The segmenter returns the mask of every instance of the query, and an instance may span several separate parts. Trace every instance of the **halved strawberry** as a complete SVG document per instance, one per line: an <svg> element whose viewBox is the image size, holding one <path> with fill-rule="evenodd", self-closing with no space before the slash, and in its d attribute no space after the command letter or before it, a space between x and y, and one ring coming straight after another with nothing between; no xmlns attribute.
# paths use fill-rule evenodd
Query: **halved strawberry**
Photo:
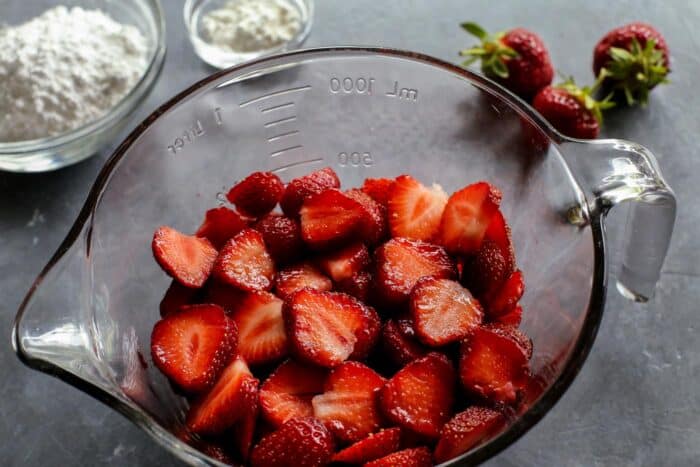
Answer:
<svg viewBox="0 0 700 467"><path fill-rule="evenodd" d="M213 384L222 368L226 365L236 347L237 333L236 324L226 316L224 310L216 305L192 305L183 307L177 312L162 319L154 326L151 337L151 350L154 363L161 371L180 387L190 393L201 392Z"/></svg>
<svg viewBox="0 0 700 467"><path fill-rule="evenodd" d="M439 440L434 453L435 463L442 463L463 454L500 431L505 425L506 421L504 415L487 407L472 406L457 414L442 428Z"/></svg>
<svg viewBox="0 0 700 467"><path fill-rule="evenodd" d="M261 412L264 418L275 427L279 427L288 420L297 417L305 417L314 415L311 403L313 397L323 392L324 384L327 374L327 370L297 362L293 360L287 360L276 369L261 386L260 393Z"/></svg>
<svg viewBox="0 0 700 467"><path fill-rule="evenodd" d="M392 422L411 431L430 438L437 438L441 427L449 419L454 402L455 371L450 362L444 355L433 352L408 364L391 378L380 391L380 406L385 416Z"/></svg>
<svg viewBox="0 0 700 467"><path fill-rule="evenodd" d="M372 198L381 205L387 208L389 198L395 184L395 180L388 178L366 178L361 189L361 190Z"/></svg>
<svg viewBox="0 0 700 467"><path fill-rule="evenodd" d="M373 370L359 362L344 362L333 370L326 381L323 394L315 396L312 400L314 416L326 424L327 428L332 432L337 440L346 443L356 442L379 429L382 422L376 402L376 392L384 385L384 379Z"/></svg>
<svg viewBox="0 0 700 467"><path fill-rule="evenodd" d="M364 192L358 189L351 189L344 194L361 204L365 212L365 216L363 224L360 230L361 237L364 242L371 246L378 244L386 235L388 230L386 208L377 202Z"/></svg>
<svg viewBox="0 0 700 467"><path fill-rule="evenodd" d="M348 295L335 292L323 292L310 289L303 289L288 299L283 308L283 314L291 351L301 359L318 365L331 368L348 359L361 359L367 356L377 339L380 329L380 321L376 311Z"/></svg>
<svg viewBox="0 0 700 467"><path fill-rule="evenodd" d="M486 182L478 182L456 192L450 197L445 207L440 224L440 242L449 253L467 255L475 252L479 249L484 238L485 233L498 209L502 195L499 190Z"/></svg>
<svg viewBox="0 0 700 467"><path fill-rule="evenodd" d="M215 304L220 306L227 312L229 312L237 307L239 303L247 293L231 285L215 280L209 280L205 286L203 302Z"/></svg>
<svg viewBox="0 0 700 467"><path fill-rule="evenodd" d="M186 427L176 428L175 436L182 441L194 447L208 456L222 463L229 465L235 465L236 462L227 450L219 443L215 441L206 440L194 435Z"/></svg>
<svg viewBox="0 0 700 467"><path fill-rule="evenodd" d="M461 283L475 296L482 299L491 295L496 292L507 278L510 273L508 270L508 262L503 256L500 247L495 243L485 238L477 252L464 261L463 273L461 279Z"/></svg>
<svg viewBox="0 0 700 467"><path fill-rule="evenodd" d="M370 299L370 295L372 290L373 278L372 274L367 271L359 271L348 278L340 281L336 284L336 290L352 296L365 303Z"/></svg>
<svg viewBox="0 0 700 467"><path fill-rule="evenodd" d="M262 234L267 250L278 265L288 263L297 259L302 255L305 246L301 237L301 229L297 220L275 213L271 213L261 219L255 224L254 228Z"/></svg>
<svg viewBox="0 0 700 467"><path fill-rule="evenodd" d="M161 226L154 233L152 244L152 250L156 261L165 272L186 287L199 288L204 284L211 272L217 256L217 251L208 239L186 235L168 226Z"/></svg>
<svg viewBox="0 0 700 467"><path fill-rule="evenodd" d="M454 263L442 247L416 240L411 240L403 238L394 238L384 244L375 251L376 267L376 287L380 298L389 305L399 305L406 302L412 289L418 280L425 276L431 276L450 279L456 278L456 268Z"/></svg>
<svg viewBox="0 0 700 467"><path fill-rule="evenodd" d="M226 243L219 254L214 265L214 276L219 280L245 291L270 290L272 286L275 273L275 266L273 261L266 249L262 235L258 231L251 229L244 229Z"/></svg>
<svg viewBox="0 0 700 467"><path fill-rule="evenodd" d="M283 301L272 294L267 292L252 292L245 295L233 310L230 316L236 323L238 327L238 352L250 366L270 363L280 359L287 354L287 340L282 317L282 309Z"/></svg>
<svg viewBox="0 0 700 467"><path fill-rule="evenodd" d="M206 211L204 220L195 234L198 237L207 238L218 250L231 238L247 226L246 222L239 214L232 210L222 206L223 207L214 208Z"/></svg>
<svg viewBox="0 0 700 467"><path fill-rule="evenodd" d="M231 188L227 195L227 199L236 206L239 211L244 214L253 217L260 217L271 211L276 205L282 196L285 188L282 182L278 176L270 172L254 172Z"/></svg>
<svg viewBox="0 0 700 467"><path fill-rule="evenodd" d="M376 460L364 464L364 467L429 467L433 466L431 452L425 447L417 447L398 451Z"/></svg>
<svg viewBox="0 0 700 467"><path fill-rule="evenodd" d="M336 453L332 458L332 462L347 464L363 464L390 454L398 450L400 445L401 437L401 430L395 427L386 429L376 432Z"/></svg>
<svg viewBox="0 0 700 467"><path fill-rule="evenodd" d="M251 467L318 467L327 465L331 460L334 450L333 437L321 422L313 418L295 418L287 422L276 431L263 437L253 450L251 456Z"/></svg>
<svg viewBox="0 0 700 467"><path fill-rule="evenodd" d="M501 254L505 260L506 272L509 273L515 270L516 261L514 248L511 235L511 230L499 208L493 216L484 236L484 239L493 242L500 250Z"/></svg>
<svg viewBox="0 0 700 467"><path fill-rule="evenodd" d="M517 327L521 324L522 320L522 316L523 310L521 305L516 305L515 307L508 311L504 314L493 319L493 322L496 323Z"/></svg>
<svg viewBox="0 0 700 467"><path fill-rule="evenodd" d="M492 401L509 404L517 400L519 392L526 383L528 378L528 360L525 350L514 340L495 331L487 328L478 328L461 344L459 372L462 385L471 392Z"/></svg>
<svg viewBox="0 0 700 467"><path fill-rule="evenodd" d="M411 293L410 302L410 308L414 326L419 340L429 346L437 347L461 340L468 335L481 324L483 317L483 311L479 303L468 290L462 287L458 282L447 279L440 279L432 277L424 277L416 284Z"/></svg>
<svg viewBox="0 0 700 467"><path fill-rule="evenodd" d="M366 210L361 204L336 189L330 189L307 198L300 210L301 231L303 240L313 249L325 249L342 247L356 239L364 225L366 217Z"/></svg>
<svg viewBox="0 0 700 467"><path fill-rule="evenodd" d="M382 331L382 347L386 356L396 365L402 367L414 360L424 355L428 352L415 337L415 332L412 337L406 334L401 328L400 320L394 319L390 319L384 325Z"/></svg>
<svg viewBox="0 0 700 467"><path fill-rule="evenodd" d="M256 391L254 396L250 400L251 404L247 406L243 407L243 413L233 427L231 434L233 438L233 443L236 450L242 459L248 461L253 443L259 412L259 391Z"/></svg>
<svg viewBox="0 0 700 467"><path fill-rule="evenodd" d="M325 255L319 258L316 262L319 266L331 279L337 283L349 278L368 267L370 263L370 254L365 245L361 243L354 243L344 248Z"/></svg>
<svg viewBox="0 0 700 467"><path fill-rule="evenodd" d="M190 304L197 294L199 290L183 286L175 280L173 280L167 290L160 303L160 314L162 318L179 310L182 306Z"/></svg>
<svg viewBox="0 0 700 467"><path fill-rule="evenodd" d="M318 269L310 263L300 263L281 270L278 274L275 281L275 289L278 296L285 300L298 291L305 288L309 288L321 291L330 291L333 287L332 281L327 277Z"/></svg>
<svg viewBox="0 0 700 467"><path fill-rule="evenodd" d="M488 329L502 336L507 337L516 342L523 350L529 360L532 356L533 352L533 344L530 338L516 327L505 324L492 323L485 326Z"/></svg>
<svg viewBox="0 0 700 467"><path fill-rule="evenodd" d="M340 181L336 173L329 167L327 167L293 180L288 184L280 201L280 205L284 213L290 217L296 217L304 201L310 196L332 188L336 189L340 188Z"/></svg>
<svg viewBox="0 0 700 467"><path fill-rule="evenodd" d="M193 403L187 415L186 424L189 430L195 433L205 435L216 435L221 433L231 426L247 413L251 405L255 404L258 390L258 380L253 377L245 362L240 356L236 356L232 361L223 371L213 387Z"/></svg>
<svg viewBox="0 0 700 467"><path fill-rule="evenodd" d="M521 271L517 270L511 274L494 295L486 300L485 307L489 316L494 318L507 313L515 307L522 296L525 288L523 275Z"/></svg>
<svg viewBox="0 0 700 467"><path fill-rule="evenodd" d="M403 237L417 240L430 241L436 238L439 231L441 218L448 199L447 195L441 187L435 183L430 189L409 175L402 175L396 178L395 184L389 196L388 203L388 220L392 237Z"/></svg>

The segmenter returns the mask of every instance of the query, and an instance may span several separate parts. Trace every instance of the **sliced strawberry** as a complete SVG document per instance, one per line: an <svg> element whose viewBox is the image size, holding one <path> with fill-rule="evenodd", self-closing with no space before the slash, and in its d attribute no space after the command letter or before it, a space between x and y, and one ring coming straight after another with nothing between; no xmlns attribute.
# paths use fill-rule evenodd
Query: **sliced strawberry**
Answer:
<svg viewBox="0 0 700 467"><path fill-rule="evenodd" d="M321 291L330 291L333 286L332 281L327 277L318 269L310 263L300 263L281 270L276 278L275 285L276 294L286 301L292 295L301 289L308 288Z"/></svg>
<svg viewBox="0 0 700 467"><path fill-rule="evenodd" d="M287 340L282 317L282 309L283 301L272 294L267 292L252 292L245 295L233 310L230 316L236 323L238 327L238 352L250 366L271 363L287 355Z"/></svg>
<svg viewBox="0 0 700 467"><path fill-rule="evenodd" d="M336 189L340 188L340 181L336 173L329 167L327 167L293 180L288 184L280 201L281 208L286 215L290 217L297 217L300 209L305 200L310 196L332 188Z"/></svg>
<svg viewBox="0 0 700 467"><path fill-rule="evenodd" d="M180 387L190 393L201 392L213 384L222 368L226 365L236 345L237 335L236 324L226 316L224 310L216 305L192 305L183 307L179 311L160 320L154 327L151 337L151 350L154 363L161 371Z"/></svg>
<svg viewBox="0 0 700 467"><path fill-rule="evenodd" d="M398 321L394 319L390 319L384 325L382 332L382 344L385 354L391 362L398 366L402 367L414 360L424 355L428 352L417 340L414 333L413 337L407 335L401 330L401 326Z"/></svg>
<svg viewBox="0 0 700 467"><path fill-rule="evenodd" d="M348 295L334 292L323 292L310 289L303 289L295 294L286 301L283 310L287 334L290 340L290 350L301 359L325 367L334 367L348 359L361 359L367 356L377 339L380 329L380 321L376 311Z"/></svg>
<svg viewBox="0 0 700 467"><path fill-rule="evenodd" d="M509 404L517 400L519 392L526 383L528 378L528 359L525 350L513 339L488 328L479 328L470 335L462 344L460 351L460 378L463 386L472 393L492 401Z"/></svg>
<svg viewBox="0 0 700 467"><path fill-rule="evenodd" d="M359 271L348 278L342 280L336 284L336 290L352 296L363 302L367 302L369 300L371 292L373 280L372 274L366 271Z"/></svg>
<svg viewBox="0 0 700 467"><path fill-rule="evenodd" d="M366 178L361 189L361 190L372 198L381 205L387 208L388 206L388 201L395 184L395 180L387 178Z"/></svg>
<svg viewBox="0 0 700 467"><path fill-rule="evenodd" d="M232 429L233 444L236 450L242 459L248 461L253 443L259 412L259 391L256 391L254 397L250 399L251 404L247 406L243 407L243 413Z"/></svg>
<svg viewBox="0 0 700 467"><path fill-rule="evenodd" d="M378 244L386 235L388 231L386 208L377 202L364 192L358 189L351 189L344 194L361 204L364 209L365 217L360 232L362 240L371 246Z"/></svg>
<svg viewBox="0 0 700 467"><path fill-rule="evenodd" d="M412 289L418 280L425 276L431 276L450 279L456 278L456 266L442 247L420 241L394 237L375 251L376 267L376 281L377 291L381 299L389 305L398 305L406 302Z"/></svg>
<svg viewBox="0 0 700 467"><path fill-rule="evenodd" d="M401 438L401 430L395 427L382 430L376 433L374 433L336 453L332 459L333 462L348 464L362 464L382 457L390 454L399 449Z"/></svg>
<svg viewBox="0 0 700 467"><path fill-rule="evenodd" d="M179 310L182 306L190 304L197 294L198 290L183 286L175 280L173 280L160 303L160 314L162 318Z"/></svg>
<svg viewBox="0 0 700 467"><path fill-rule="evenodd" d="M425 447L419 447L398 451L376 460L364 464L364 467L429 467L433 466L431 452Z"/></svg>
<svg viewBox="0 0 700 467"><path fill-rule="evenodd" d="M204 289L204 294L203 303L212 303L221 306L225 311L229 312L237 307L239 302L244 298L246 292L228 284L214 280L210 280L206 285Z"/></svg>
<svg viewBox="0 0 700 467"><path fill-rule="evenodd" d="M533 344L531 339L516 327L502 324L493 323L485 326L485 327L494 332L502 336L507 337L516 342L523 350L529 360L532 356L533 350Z"/></svg>
<svg viewBox="0 0 700 467"><path fill-rule="evenodd" d="M321 422L313 418L295 418L287 422L276 431L262 438L252 451L250 464L254 467L318 467L327 465L332 457L334 450L333 437Z"/></svg>
<svg viewBox="0 0 700 467"><path fill-rule="evenodd" d="M507 278L510 273L508 270L508 261L503 257L501 248L495 243L485 238L481 246L476 253L465 260L461 282L475 296L482 299L492 294L497 291Z"/></svg>
<svg viewBox="0 0 700 467"><path fill-rule="evenodd" d="M219 280L245 291L270 290L272 286L275 273L275 266L272 259L266 249L262 236L258 231L251 229L244 229L226 243L216 260L213 274Z"/></svg>
<svg viewBox="0 0 700 467"><path fill-rule="evenodd" d="M206 211L204 220L198 229L195 235L198 237L207 238L218 250L231 238L247 226L246 222L239 214L232 210L225 207L219 207Z"/></svg>
<svg viewBox="0 0 700 467"><path fill-rule="evenodd" d="M489 408L476 406L472 406L457 414L442 428L441 435L434 453L435 463L442 463L461 455L499 432L505 425L506 419L501 413Z"/></svg>
<svg viewBox="0 0 700 467"><path fill-rule="evenodd" d="M152 244L152 251L157 262L164 271L184 286L192 288L199 288L204 284L211 272L217 256L217 251L208 239L185 235L168 226L161 226L154 233Z"/></svg>
<svg viewBox="0 0 700 467"><path fill-rule="evenodd" d="M330 189L310 197L305 201L300 211L302 238L311 248L319 250L341 247L356 239L364 225L366 214L364 207L359 203L338 190Z"/></svg>
<svg viewBox="0 0 700 467"><path fill-rule="evenodd" d="M370 254L365 245L361 243L354 243L344 248L325 255L318 259L318 264L322 271L337 283L349 278L368 267L370 263Z"/></svg>
<svg viewBox="0 0 700 467"><path fill-rule="evenodd" d="M494 318L507 313L515 307L522 296L525 289L523 273L518 270L513 273L508 278L494 295L486 300L486 309L489 316Z"/></svg>
<svg viewBox="0 0 700 467"><path fill-rule="evenodd" d="M440 226L440 239L441 243L449 253L466 255L476 252L480 247L487 229L498 209L502 195L499 190L486 182L478 182L454 193L449 199L442 215Z"/></svg>
<svg viewBox="0 0 700 467"><path fill-rule="evenodd" d="M261 412L264 418L275 427L279 427L288 420L297 417L305 417L314 415L311 403L313 397L323 392L324 384L328 372L320 368L299 363L293 360L287 360L276 369L261 386L260 395Z"/></svg>
<svg viewBox="0 0 700 467"><path fill-rule="evenodd" d="M256 403L258 388L258 380L253 377L245 362L240 356L236 356L224 370L212 389L193 403L187 415L186 424L189 430L198 434L215 435L223 432L246 414L250 407Z"/></svg>
<svg viewBox="0 0 700 467"><path fill-rule="evenodd" d="M522 320L522 316L523 310L521 305L516 305L515 307L508 311L504 314L493 319L493 322L496 323L517 327L521 324Z"/></svg>
<svg viewBox="0 0 700 467"><path fill-rule="evenodd" d="M412 177L407 175L402 175L397 178L388 200L388 219L392 237L403 237L417 240L430 241L436 238L439 231L441 218L448 196L438 184L428 188Z"/></svg>
<svg viewBox="0 0 700 467"><path fill-rule="evenodd" d="M423 277L411 291L410 308L415 329L419 340L429 346L437 347L461 340L472 332L483 321L483 312L480 304L471 294L456 281L431 277Z"/></svg>
<svg viewBox="0 0 700 467"><path fill-rule="evenodd" d="M516 260L511 234L511 230L500 210L499 210L494 214L485 234L484 239L495 243L499 248L503 257L506 262L506 272L509 273L515 270Z"/></svg>
<svg viewBox="0 0 700 467"><path fill-rule="evenodd" d="M299 258L302 254L305 246L301 237L301 229L297 220L275 213L271 213L261 219L253 227L261 233L268 251L274 260L279 264L286 264Z"/></svg>
<svg viewBox="0 0 700 467"><path fill-rule="evenodd" d="M211 458L228 465L235 465L235 461L231 455L218 443L203 439L193 434L185 427L176 428L175 436L182 441L192 446Z"/></svg>
<svg viewBox="0 0 700 467"><path fill-rule="evenodd" d="M415 433L431 438L437 438L441 427L449 419L454 402L455 371L445 355L433 352L408 364L391 378L380 391L380 406L385 416L392 422Z"/></svg>
<svg viewBox="0 0 700 467"><path fill-rule="evenodd" d="M334 435L337 440L347 443L355 442L378 430L382 422L376 402L376 392L384 385L384 379L373 370L358 362L344 362L333 370L326 381L323 394L313 397L312 402L315 417L325 423L327 427Z"/></svg>
<svg viewBox="0 0 700 467"><path fill-rule="evenodd" d="M276 205L282 196L285 188L282 182L278 176L270 172L254 172L231 188L227 195L227 199L236 206L239 211L244 214L253 217L260 217L271 211Z"/></svg>

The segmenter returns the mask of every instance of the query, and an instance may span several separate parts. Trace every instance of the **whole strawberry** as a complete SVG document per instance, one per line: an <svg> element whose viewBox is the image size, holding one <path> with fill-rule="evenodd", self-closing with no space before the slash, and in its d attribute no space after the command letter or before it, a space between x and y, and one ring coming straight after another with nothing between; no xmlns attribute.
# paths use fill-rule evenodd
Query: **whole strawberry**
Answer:
<svg viewBox="0 0 700 467"><path fill-rule="evenodd" d="M614 103L610 102L610 95L602 101L596 101L591 95L593 89L587 87L579 88L571 79L563 83L555 86L547 86L536 95L533 101L533 107L557 129L566 136L582 139L593 139L598 136L602 119L602 110L614 106Z"/></svg>
<svg viewBox="0 0 700 467"><path fill-rule="evenodd" d="M534 33L523 28L517 28L491 35L478 25L467 21L460 26L467 31L482 41L481 45L460 51L460 55L471 57L464 62L462 66L467 66L477 60L481 60L481 67L484 74L497 81L513 92L526 99L532 98L538 91L552 82L554 73L549 54L541 38Z"/></svg>
<svg viewBox="0 0 700 467"><path fill-rule="evenodd" d="M627 104L631 105L637 102L646 103L650 90L659 84L667 82L666 77L670 71L669 52L665 39L660 32L650 25L645 23L635 22L614 29L605 35L595 46L593 61L593 70L596 76L604 78L603 84L625 96Z"/></svg>

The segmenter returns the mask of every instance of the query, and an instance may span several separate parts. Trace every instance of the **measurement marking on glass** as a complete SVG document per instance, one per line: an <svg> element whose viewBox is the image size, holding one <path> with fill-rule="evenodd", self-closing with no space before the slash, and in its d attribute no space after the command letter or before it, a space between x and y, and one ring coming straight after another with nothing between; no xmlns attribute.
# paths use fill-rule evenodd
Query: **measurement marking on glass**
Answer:
<svg viewBox="0 0 700 467"><path fill-rule="evenodd" d="M296 116L292 116L290 117L274 121L268 122L264 124L264 127L270 127L274 126L293 121L294 121L298 118Z"/></svg>
<svg viewBox="0 0 700 467"><path fill-rule="evenodd" d="M258 102L266 99L274 97L288 94L296 92L305 91L311 89L311 85L307 85L294 88L285 89L285 90L276 91L263 95L254 98L243 102L239 104L240 107L244 107Z"/></svg>
<svg viewBox="0 0 700 467"><path fill-rule="evenodd" d="M293 101L288 103L282 104L263 109L260 112L265 113L286 108L291 107L295 105Z"/></svg>
<svg viewBox="0 0 700 467"><path fill-rule="evenodd" d="M324 159L320 158L316 158L314 159L292 163L282 166L276 168L271 171L273 172L279 172L300 166L312 164L322 163Z"/></svg>
<svg viewBox="0 0 700 467"><path fill-rule="evenodd" d="M273 158L277 157L287 152L303 148L303 145L299 144L301 145L297 145L293 146L270 153L270 157Z"/></svg>
<svg viewBox="0 0 700 467"><path fill-rule="evenodd" d="M300 133L300 131L298 130L294 130L288 132L279 134L268 138L267 139L268 142L273 142L283 138L295 135Z"/></svg>

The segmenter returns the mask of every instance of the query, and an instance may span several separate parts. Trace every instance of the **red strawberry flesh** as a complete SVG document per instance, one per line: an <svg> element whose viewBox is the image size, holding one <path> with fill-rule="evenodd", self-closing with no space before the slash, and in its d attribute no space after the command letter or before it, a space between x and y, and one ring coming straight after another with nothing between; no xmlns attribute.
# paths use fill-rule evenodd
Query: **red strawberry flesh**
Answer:
<svg viewBox="0 0 700 467"><path fill-rule="evenodd" d="M382 344L385 356L396 365L403 366L420 357L426 354L427 350L418 342L414 336L408 336L400 330L400 326L395 319L390 319L384 325L382 331Z"/></svg>
<svg viewBox="0 0 700 467"><path fill-rule="evenodd" d="M333 437L320 421L313 418L296 418L288 421L276 431L262 438L254 448L251 455L251 466L256 467L321 467L327 465L331 460L334 450Z"/></svg>
<svg viewBox="0 0 700 467"><path fill-rule="evenodd" d="M370 255L365 245L361 243L355 243L335 252L325 255L318 260L318 265L331 279L337 283L350 278L355 274L365 269L370 263Z"/></svg>
<svg viewBox="0 0 700 467"><path fill-rule="evenodd" d="M435 463L442 463L454 458L466 452L492 436L505 426L505 418L501 413L486 407L472 406L457 414L442 428L440 437L434 453Z"/></svg>
<svg viewBox="0 0 700 467"><path fill-rule="evenodd" d="M207 239L185 235L170 227L162 226L155 231L152 243L152 248L155 259L164 271L185 287L198 288L204 284L212 270L218 252Z"/></svg>
<svg viewBox="0 0 700 467"><path fill-rule="evenodd" d="M364 207L358 202L336 189L330 189L307 198L300 210L300 215L302 238L311 249L321 250L342 247L357 238L366 220L366 212Z"/></svg>
<svg viewBox="0 0 700 467"><path fill-rule="evenodd" d="M165 317L170 314L177 312L182 306L190 304L197 295L198 289L194 289L183 286L175 280L173 280L160 303L160 313L161 317Z"/></svg>
<svg viewBox="0 0 700 467"><path fill-rule="evenodd" d="M282 196L284 189L284 185L277 175L269 172L254 172L231 188L227 195L227 199L238 208L240 212L253 217L259 217L264 215L271 211L276 205Z"/></svg>
<svg viewBox="0 0 700 467"><path fill-rule="evenodd" d="M392 237L401 237L427 241L431 241L438 235L441 217L448 199L447 195L440 186L434 185L430 188L426 187L409 175L400 175L396 180L388 199L388 219Z"/></svg>
<svg viewBox="0 0 700 467"><path fill-rule="evenodd" d="M286 300L301 289L308 288L321 291L330 291L333 287L332 281L327 277L317 268L309 263L301 263L281 270L277 276L275 282L275 288L277 295Z"/></svg>
<svg viewBox="0 0 700 467"><path fill-rule="evenodd" d="M433 466L431 452L425 447L419 447L398 451L376 460L364 464L364 467L429 467Z"/></svg>
<svg viewBox="0 0 700 467"><path fill-rule="evenodd" d="M400 446L401 436L401 430L395 427L382 430L376 433L374 433L336 453L332 459L333 462L347 464L362 464L388 455L398 450Z"/></svg>
<svg viewBox="0 0 700 467"><path fill-rule="evenodd" d="M297 220L281 215L275 213L271 213L261 219L255 224L254 228L262 234L267 250L275 261L279 264L286 264L299 258L304 251L305 246L301 237L301 229Z"/></svg>
<svg viewBox="0 0 700 467"><path fill-rule="evenodd" d="M361 190L368 195L378 203L386 208L388 206L388 202L390 195L395 183L395 179L383 178L366 178L361 189Z"/></svg>
<svg viewBox="0 0 700 467"><path fill-rule="evenodd" d="M340 181L336 173L331 168L327 167L311 173L293 180L288 184L280 201L280 205L284 213L288 216L293 218L297 216L302 205L306 199L312 195L320 193L325 190L334 188L336 189L340 188Z"/></svg>
<svg viewBox="0 0 700 467"><path fill-rule="evenodd" d="M245 229L229 240L221 250L214 266L214 274L217 279L245 291L271 290L275 273L275 266L273 261L266 249L262 235L258 231L251 229Z"/></svg>
<svg viewBox="0 0 700 467"><path fill-rule="evenodd" d="M239 214L232 210L222 206L206 211L204 220L198 229L195 235L199 237L207 238L218 250L231 238L247 226L246 222Z"/></svg>
<svg viewBox="0 0 700 467"><path fill-rule="evenodd" d="M250 366L271 363L287 355L287 339L282 316L283 301L272 294L267 292L253 292L245 295L233 310L230 316L236 323L238 328L238 352Z"/></svg>

